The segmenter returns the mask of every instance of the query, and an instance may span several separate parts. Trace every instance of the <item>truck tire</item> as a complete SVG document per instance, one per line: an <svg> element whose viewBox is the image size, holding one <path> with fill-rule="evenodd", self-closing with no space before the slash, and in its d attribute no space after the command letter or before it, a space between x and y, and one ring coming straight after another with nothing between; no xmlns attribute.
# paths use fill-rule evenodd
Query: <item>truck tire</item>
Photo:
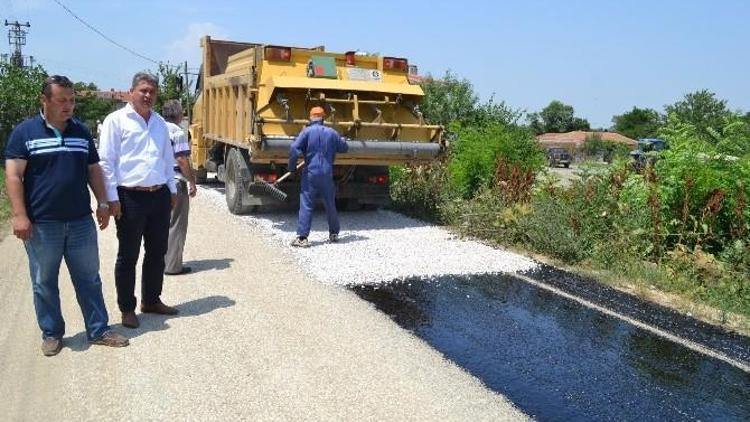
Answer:
<svg viewBox="0 0 750 422"><path fill-rule="evenodd" d="M244 196L248 195L246 188L250 180L248 168L244 158L239 150L235 148L228 152L226 167L225 196L228 208L231 213L237 215L246 214L252 211L253 206L249 205L243 205L243 200Z"/></svg>

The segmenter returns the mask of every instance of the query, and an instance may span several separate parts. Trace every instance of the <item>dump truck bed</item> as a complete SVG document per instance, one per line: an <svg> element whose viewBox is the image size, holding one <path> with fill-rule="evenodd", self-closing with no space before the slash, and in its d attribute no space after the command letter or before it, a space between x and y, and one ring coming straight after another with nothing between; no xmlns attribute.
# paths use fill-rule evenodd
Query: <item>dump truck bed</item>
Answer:
<svg viewBox="0 0 750 422"><path fill-rule="evenodd" d="M201 180L210 170L224 181L228 207L233 213L242 213L274 200L248 191L249 185L260 180L273 182L285 172L291 142L309 122L308 113L313 106L323 106L327 115L325 123L341 134L349 145L349 151L336 157L334 173L337 184L337 198L364 206L383 205L389 200L387 165L430 163L444 151L442 127L425 123L419 105L424 93L413 77L412 69L404 58L328 52L322 47L304 48L218 40L204 37L201 42L203 50L203 63L190 131L192 142L192 160ZM291 178L278 186L292 197L299 188L299 180Z"/></svg>
<svg viewBox="0 0 750 422"><path fill-rule="evenodd" d="M251 162L270 163L285 157L290 143L308 122L307 115L310 106L321 105L327 110L326 124L337 130L350 142L350 153L340 156L338 164L384 165L434 160L442 148L442 128L425 123L418 105L424 94L420 86L410 83L408 69L384 69L384 58L377 56L354 56L354 64L347 64L347 54L325 52L323 48L275 47L261 44L216 40L205 37L202 41L204 60L201 90L194 115L200 128L200 136L210 142L196 145L198 165L213 141L251 150ZM290 56L288 61L269 58L269 49L286 49ZM315 63L329 64L328 73L319 76L314 73Z"/></svg>

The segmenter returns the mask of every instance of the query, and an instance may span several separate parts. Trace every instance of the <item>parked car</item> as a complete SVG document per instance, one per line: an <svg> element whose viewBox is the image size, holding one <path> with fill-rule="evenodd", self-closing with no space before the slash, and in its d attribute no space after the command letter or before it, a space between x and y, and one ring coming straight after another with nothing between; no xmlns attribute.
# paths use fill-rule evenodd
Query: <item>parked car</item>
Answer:
<svg viewBox="0 0 750 422"><path fill-rule="evenodd" d="M550 167L557 167L561 165L568 169L572 160L572 156L566 149L557 147L547 149L547 157L548 163Z"/></svg>
<svg viewBox="0 0 750 422"><path fill-rule="evenodd" d="M660 154L664 150L669 148L665 140L654 138L642 138L638 140L637 148L629 153L632 159L632 165L634 170L639 173L648 165L654 165Z"/></svg>

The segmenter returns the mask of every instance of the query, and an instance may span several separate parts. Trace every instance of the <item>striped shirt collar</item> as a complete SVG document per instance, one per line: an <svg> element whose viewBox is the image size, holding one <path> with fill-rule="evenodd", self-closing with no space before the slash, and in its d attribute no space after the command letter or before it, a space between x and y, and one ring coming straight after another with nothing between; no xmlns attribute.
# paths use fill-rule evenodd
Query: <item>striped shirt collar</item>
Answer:
<svg viewBox="0 0 750 422"><path fill-rule="evenodd" d="M43 122L46 126L48 128L52 130L55 135L58 139L62 139L63 137L63 132L60 132L57 128L52 125L46 120L46 116L44 115L43 110L39 110L39 114ZM66 122L66 129L70 123L72 119L67 119Z"/></svg>

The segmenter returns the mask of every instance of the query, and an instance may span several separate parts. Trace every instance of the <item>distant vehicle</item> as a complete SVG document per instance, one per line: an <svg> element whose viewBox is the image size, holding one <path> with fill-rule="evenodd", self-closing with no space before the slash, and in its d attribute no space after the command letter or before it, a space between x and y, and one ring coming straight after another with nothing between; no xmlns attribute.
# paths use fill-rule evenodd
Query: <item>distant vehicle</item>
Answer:
<svg viewBox="0 0 750 422"><path fill-rule="evenodd" d="M648 165L653 165L662 151L668 148L667 142L664 140L656 138L642 138L638 140L637 149L630 152L630 155L633 160L633 169L637 172L639 172Z"/></svg>
<svg viewBox="0 0 750 422"><path fill-rule="evenodd" d="M550 167L557 167L561 165L568 169L572 160L572 156L566 149L557 147L547 149L547 157L548 163Z"/></svg>

